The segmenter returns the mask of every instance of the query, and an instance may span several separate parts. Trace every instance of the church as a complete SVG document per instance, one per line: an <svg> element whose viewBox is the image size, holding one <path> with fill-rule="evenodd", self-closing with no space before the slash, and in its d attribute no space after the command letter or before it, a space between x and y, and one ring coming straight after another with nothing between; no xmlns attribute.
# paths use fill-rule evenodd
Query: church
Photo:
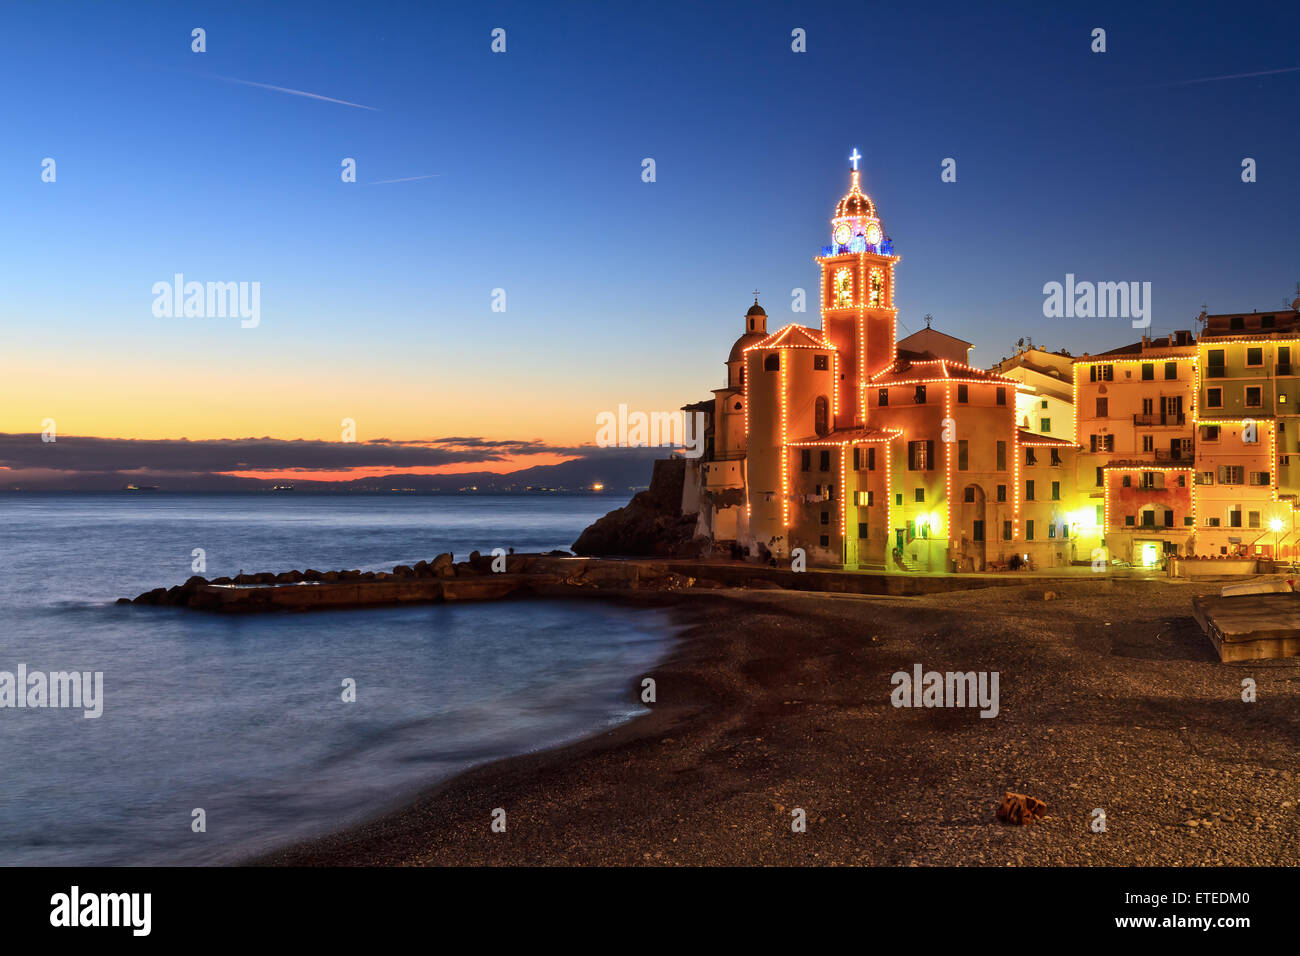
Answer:
<svg viewBox="0 0 1300 956"><path fill-rule="evenodd" d="M1019 565L1052 566L1089 556L1078 553L1073 539L1079 524L1065 507L1074 498L1076 442L1027 430L1017 410L1021 380L969 365L970 343L928 327L899 340L894 273L900 261L872 199L862 191L855 150L849 188L832 213L829 242L815 259L819 269L820 328L791 324L772 331L757 297L726 360L726 385L714 391L711 454L692 468L700 515L697 533L755 556L789 562L799 548L810 565L938 571L969 571Z"/></svg>

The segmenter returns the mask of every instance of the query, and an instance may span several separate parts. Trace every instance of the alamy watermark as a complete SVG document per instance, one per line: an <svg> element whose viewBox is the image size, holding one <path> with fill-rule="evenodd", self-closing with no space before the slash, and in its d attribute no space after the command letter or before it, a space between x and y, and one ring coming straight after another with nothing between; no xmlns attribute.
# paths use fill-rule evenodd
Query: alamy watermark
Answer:
<svg viewBox="0 0 1300 956"><path fill-rule="evenodd" d="M54 671L49 673L37 671L29 672L25 663L19 663L16 672L0 671L0 708L39 709L54 708L83 709L83 716L88 719L100 718L103 712L103 672Z"/></svg>
<svg viewBox="0 0 1300 956"><path fill-rule="evenodd" d="M172 282L162 281L154 283L151 291L155 297L152 308L153 316L160 318L182 317L211 318L240 317L242 328L256 328L260 323L260 282L209 282L185 281L183 274L176 273Z"/></svg>
<svg viewBox="0 0 1300 956"><path fill-rule="evenodd" d="M1133 328L1148 328L1151 323L1151 282L1076 282L1074 274L1067 274L1065 284L1054 281L1045 283L1042 290L1044 295L1043 313L1046 318L1130 318Z"/></svg>
<svg viewBox="0 0 1300 956"><path fill-rule="evenodd" d="M703 412L686 413L682 411L629 412L627 404L619 404L617 413L605 410L596 415L596 446L601 447L679 447L684 457L693 459L701 456L704 450L707 415Z"/></svg>
<svg viewBox="0 0 1300 956"><path fill-rule="evenodd" d="M916 663L911 674L904 671L895 672L890 679L895 686L889 697L894 708L910 707L980 707L980 718L995 718L999 712L999 672L923 672L922 664Z"/></svg>

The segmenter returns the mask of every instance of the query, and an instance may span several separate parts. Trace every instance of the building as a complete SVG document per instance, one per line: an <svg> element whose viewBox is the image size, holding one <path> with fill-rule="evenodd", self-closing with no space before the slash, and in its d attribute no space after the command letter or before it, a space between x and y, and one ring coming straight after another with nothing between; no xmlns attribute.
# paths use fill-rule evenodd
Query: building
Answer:
<svg viewBox="0 0 1300 956"><path fill-rule="evenodd" d="M972 572L1018 565L1049 567L1105 561L1156 567L1171 555L1208 557L1239 554L1286 558L1296 553L1295 511L1300 483L1300 297L1290 311L1203 316L1200 336L1183 330L1094 355L1073 356L1029 345L986 371L970 365L971 343L929 326L899 341L894 290L900 260L856 168L830 219L830 241L818 254L820 327L791 324L770 332L757 295L726 361L726 385L713 391L711 444L685 496L699 512L697 531L720 549L742 549L755 558L837 567Z"/></svg>

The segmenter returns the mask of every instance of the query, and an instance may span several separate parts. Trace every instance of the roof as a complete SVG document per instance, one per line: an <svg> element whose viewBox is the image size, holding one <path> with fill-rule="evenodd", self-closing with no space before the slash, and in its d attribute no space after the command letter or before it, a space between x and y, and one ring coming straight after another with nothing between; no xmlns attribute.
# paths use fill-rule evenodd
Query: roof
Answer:
<svg viewBox="0 0 1300 956"><path fill-rule="evenodd" d="M834 218L854 216L876 217L876 212L873 201L860 190L860 171L854 170L851 175L851 186L849 191L837 204Z"/></svg>
<svg viewBox="0 0 1300 956"><path fill-rule="evenodd" d="M766 316L765 310L758 304L757 298L755 298L755 302L748 310L746 314L747 317L752 316L757 316L759 315Z"/></svg>
<svg viewBox="0 0 1300 956"><path fill-rule="evenodd" d="M1013 386L1020 385L1015 380L978 369L949 359L937 358L930 352L916 352L899 349L895 361L872 377L871 384L886 384L917 381L917 379L991 382Z"/></svg>
<svg viewBox="0 0 1300 956"><path fill-rule="evenodd" d="M791 324L767 336L755 344L745 347L746 351L756 348L784 348L799 347L818 348L834 350L833 346L824 337L822 331L795 324Z"/></svg>
<svg viewBox="0 0 1300 956"><path fill-rule="evenodd" d="M970 348L974 347L973 343L967 341L932 328L927 327L909 335L903 339L899 340L897 344L901 347L910 340L922 336L939 336Z"/></svg>
<svg viewBox="0 0 1300 956"><path fill-rule="evenodd" d="M1018 429L1018 440L1021 445L1041 446L1074 449L1079 447L1076 442L1044 435L1023 429Z"/></svg>
<svg viewBox="0 0 1300 956"><path fill-rule="evenodd" d="M1109 358L1138 358L1149 353L1153 359L1159 355L1170 352L1193 354L1197 345L1189 330L1181 330L1168 336L1155 339L1145 339L1141 341L1093 355L1085 355L1073 358L1075 363L1092 362ZM1183 344L1173 344L1177 337L1183 339Z"/></svg>
<svg viewBox="0 0 1300 956"><path fill-rule="evenodd" d="M880 428L872 426L857 426L859 427L835 429L823 436L815 436L787 442L791 446L841 446L849 444L888 442L903 435L902 429L892 428Z"/></svg>
<svg viewBox="0 0 1300 956"><path fill-rule="evenodd" d="M727 359L727 363L742 361L744 351L751 346L755 345L768 337L767 333L755 330L746 332L737 339L731 349Z"/></svg>

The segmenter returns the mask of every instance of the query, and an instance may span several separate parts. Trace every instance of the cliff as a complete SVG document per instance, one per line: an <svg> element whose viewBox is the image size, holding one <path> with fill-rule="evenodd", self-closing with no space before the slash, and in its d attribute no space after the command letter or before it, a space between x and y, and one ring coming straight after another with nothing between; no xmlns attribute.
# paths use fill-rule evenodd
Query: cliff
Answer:
<svg viewBox="0 0 1300 956"><path fill-rule="evenodd" d="M686 461L681 458L655 460L652 480L648 489L635 495L627 505L605 515L585 530L573 545L575 554L588 556L611 555L636 556L695 556L707 542L692 542L697 514L681 514L682 495L686 472Z"/></svg>

